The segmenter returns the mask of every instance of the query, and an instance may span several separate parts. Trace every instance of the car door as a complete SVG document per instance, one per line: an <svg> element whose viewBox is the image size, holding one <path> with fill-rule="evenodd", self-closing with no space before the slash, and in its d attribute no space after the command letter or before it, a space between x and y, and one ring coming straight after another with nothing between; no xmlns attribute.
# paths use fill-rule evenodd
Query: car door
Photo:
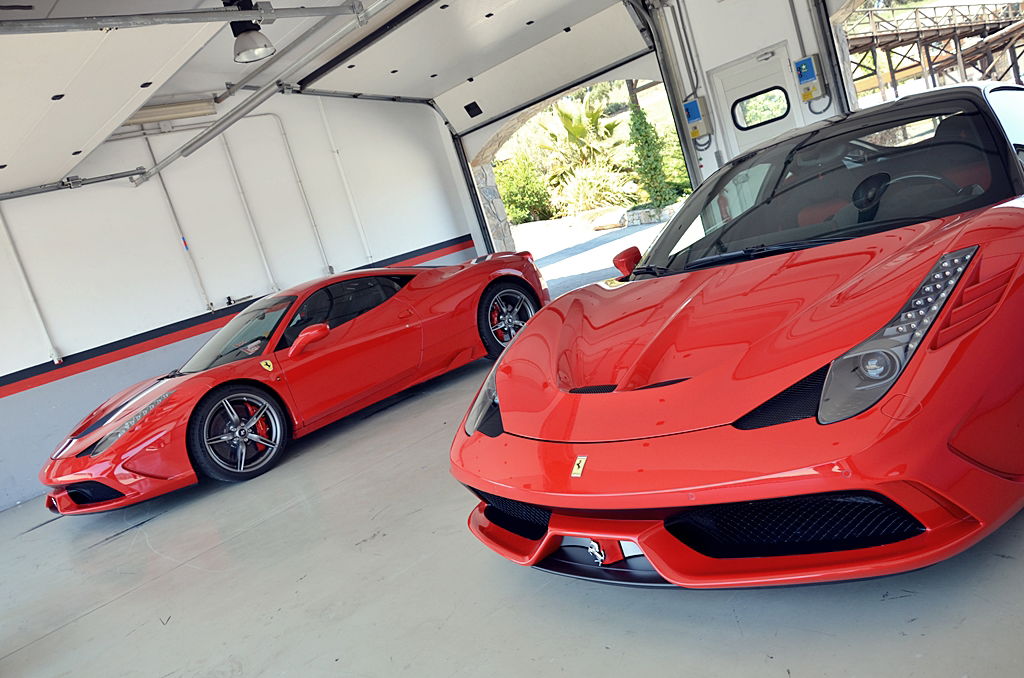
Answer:
<svg viewBox="0 0 1024 678"><path fill-rule="evenodd" d="M315 292L299 307L286 328L275 356L286 378L301 418L307 423L338 415L341 411L374 401L378 395L412 381L418 371L422 354L422 326L414 310L399 298L392 298L404 282L400 276L364 276L335 283ZM289 357L288 350L302 329L316 323L326 323L330 329L326 338L306 346L300 354Z"/></svg>

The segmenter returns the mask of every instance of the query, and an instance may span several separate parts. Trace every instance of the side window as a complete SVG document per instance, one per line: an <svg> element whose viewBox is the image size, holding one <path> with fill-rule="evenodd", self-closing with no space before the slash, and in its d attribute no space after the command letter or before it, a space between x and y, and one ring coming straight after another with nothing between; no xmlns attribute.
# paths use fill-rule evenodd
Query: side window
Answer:
<svg viewBox="0 0 1024 678"><path fill-rule="evenodd" d="M992 90L989 95L989 100L1011 142L1018 147L1024 147L1024 90L1009 88Z"/></svg>
<svg viewBox="0 0 1024 678"><path fill-rule="evenodd" d="M373 276L344 281L332 285L327 288L333 298L333 302L327 322L332 329L355 318L379 305L391 297L401 288L401 284L390 277L379 277Z"/></svg>
<svg viewBox="0 0 1024 678"><path fill-rule="evenodd" d="M331 306L331 297L326 288L314 293L299 307L284 332L278 350L287 348L304 328L314 324L326 322Z"/></svg>

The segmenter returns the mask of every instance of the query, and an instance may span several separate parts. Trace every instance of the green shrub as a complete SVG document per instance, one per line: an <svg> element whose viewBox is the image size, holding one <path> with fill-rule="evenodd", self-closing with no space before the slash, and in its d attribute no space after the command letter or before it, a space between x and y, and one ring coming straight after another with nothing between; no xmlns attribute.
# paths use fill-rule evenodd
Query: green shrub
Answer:
<svg viewBox="0 0 1024 678"><path fill-rule="evenodd" d="M636 188L626 175L603 162L596 161L575 168L559 188L554 198L557 205L565 213L574 214L584 211L603 207L632 205L637 199Z"/></svg>
<svg viewBox="0 0 1024 678"><path fill-rule="evenodd" d="M638 176L640 185L648 194L650 202L659 207L669 205L675 201L677 194L667 181L663 164L663 141L640 107L631 105L630 126L630 140L634 150L634 170Z"/></svg>
<svg viewBox="0 0 1024 678"><path fill-rule="evenodd" d="M494 164L494 169L496 181L510 222L514 224L550 219L553 215L551 197L538 169L525 154L517 153L509 159Z"/></svg>

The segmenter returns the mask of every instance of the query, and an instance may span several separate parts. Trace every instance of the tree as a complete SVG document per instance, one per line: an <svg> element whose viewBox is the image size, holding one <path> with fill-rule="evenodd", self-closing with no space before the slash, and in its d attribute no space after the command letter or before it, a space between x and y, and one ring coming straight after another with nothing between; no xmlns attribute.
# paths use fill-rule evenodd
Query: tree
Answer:
<svg viewBox="0 0 1024 678"><path fill-rule="evenodd" d="M639 183L648 194L652 204L657 207L662 207L673 203L676 198L676 193L667 181L662 159L663 142L654 127L648 120L642 108L638 106L630 106L630 141L633 145L635 158L634 169L639 178Z"/></svg>
<svg viewBox="0 0 1024 678"><path fill-rule="evenodd" d="M516 153L510 159L495 163L494 168L496 181L510 222L516 224L532 221L546 220L553 216L551 197L546 186L540 177L540 172L527 155L523 153Z"/></svg>
<svg viewBox="0 0 1024 678"><path fill-rule="evenodd" d="M555 124L541 123L549 137L542 147L551 154L548 182L556 189L567 183L577 168L602 163L605 167L618 172L625 172L628 168L628 147L625 139L615 133L620 121L603 119L604 106L587 97L583 102L563 102L554 106Z"/></svg>

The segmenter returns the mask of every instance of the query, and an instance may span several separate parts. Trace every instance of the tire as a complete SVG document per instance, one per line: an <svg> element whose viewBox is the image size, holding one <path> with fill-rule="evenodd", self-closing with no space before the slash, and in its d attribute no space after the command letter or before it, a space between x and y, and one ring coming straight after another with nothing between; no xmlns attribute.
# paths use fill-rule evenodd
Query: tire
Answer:
<svg viewBox="0 0 1024 678"><path fill-rule="evenodd" d="M272 395L259 387L242 384L218 387L201 400L190 419L187 435L187 447L196 471L207 478L224 482L238 482L248 480L264 473L274 466L282 455L289 439L288 421L283 409Z"/></svg>
<svg viewBox="0 0 1024 678"><path fill-rule="evenodd" d="M490 359L496 359L532 316L537 312L537 304L530 293L519 285L509 282L498 282L488 287L482 296L477 315L478 332Z"/></svg>

